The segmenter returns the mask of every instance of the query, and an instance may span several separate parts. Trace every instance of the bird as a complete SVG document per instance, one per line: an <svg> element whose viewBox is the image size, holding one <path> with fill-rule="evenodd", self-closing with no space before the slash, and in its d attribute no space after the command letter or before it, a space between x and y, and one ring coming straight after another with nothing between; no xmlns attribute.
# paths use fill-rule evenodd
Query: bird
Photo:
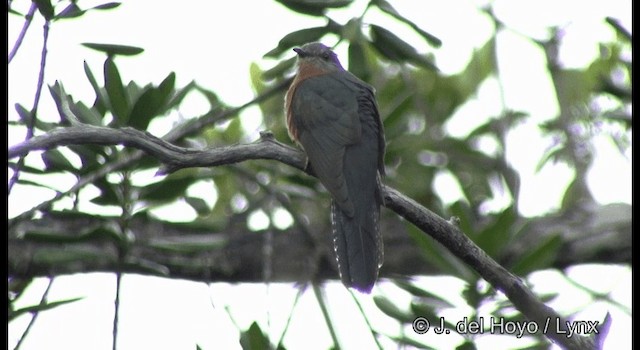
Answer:
<svg viewBox="0 0 640 350"><path fill-rule="evenodd" d="M383 261L383 243L379 227L380 208L384 203L381 180L385 174L384 165L385 141L383 126L376 101L374 88L343 68L336 54L330 47L318 42L312 42L293 49L297 55L297 72L285 96L286 125L290 136L307 154L307 169L318 178L331 196L331 218L333 242L340 278L344 285L364 293L370 293L378 277L378 273Z"/></svg>

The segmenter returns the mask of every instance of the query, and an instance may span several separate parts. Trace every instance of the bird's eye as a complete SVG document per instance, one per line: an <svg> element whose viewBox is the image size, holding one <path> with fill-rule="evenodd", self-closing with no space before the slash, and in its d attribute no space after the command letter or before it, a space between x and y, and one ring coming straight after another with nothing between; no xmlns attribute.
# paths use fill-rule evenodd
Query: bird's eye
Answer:
<svg viewBox="0 0 640 350"><path fill-rule="evenodd" d="M322 53L321 57L325 60L329 60L331 56L332 55L328 52L323 52L325 53Z"/></svg>

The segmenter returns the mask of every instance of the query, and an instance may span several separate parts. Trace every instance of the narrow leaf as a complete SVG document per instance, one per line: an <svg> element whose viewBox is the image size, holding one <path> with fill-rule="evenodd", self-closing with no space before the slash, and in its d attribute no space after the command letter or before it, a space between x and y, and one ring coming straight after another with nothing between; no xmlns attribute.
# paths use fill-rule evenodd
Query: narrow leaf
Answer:
<svg viewBox="0 0 640 350"><path fill-rule="evenodd" d="M181 177L177 178L171 177L167 177L161 181L144 187L140 191L140 199L145 201L166 202L174 200L183 195L189 186L194 183L195 179L188 177Z"/></svg>
<svg viewBox="0 0 640 350"><path fill-rule="evenodd" d="M379 309L384 313L389 316L403 323L409 323L413 321L416 317L410 312L404 311L399 309L397 305L385 297L379 296L374 296L374 302Z"/></svg>
<svg viewBox="0 0 640 350"><path fill-rule="evenodd" d="M50 149L44 152L43 152L41 156L46 168L50 172L55 172L64 171L75 172L75 168L61 152L57 149Z"/></svg>
<svg viewBox="0 0 640 350"><path fill-rule="evenodd" d="M365 56L365 52L362 43L352 42L349 46L348 53L349 51L349 64L348 62L349 71L358 77L365 81L367 81L371 73Z"/></svg>
<svg viewBox="0 0 640 350"><path fill-rule="evenodd" d="M187 196L183 199L199 214L197 215L205 215L209 213L210 209L208 205L204 199L197 197L193 197Z"/></svg>
<svg viewBox="0 0 640 350"><path fill-rule="evenodd" d="M85 13L86 11L82 10L77 6L75 2L71 2L65 9L55 16L55 20L64 19L75 18L79 17Z"/></svg>
<svg viewBox="0 0 640 350"><path fill-rule="evenodd" d="M549 267L556 257L562 244L562 236L555 234L557 235L552 235L544 240L536 247L534 247L521 257L510 270L517 275L525 275L533 271Z"/></svg>
<svg viewBox="0 0 640 350"><path fill-rule="evenodd" d="M38 9L41 14L45 19L46 20L51 20L54 16L54 10L50 0L34 0Z"/></svg>
<svg viewBox="0 0 640 350"><path fill-rule="evenodd" d="M272 68L264 72L262 76L264 80L270 80L284 75L284 72L288 71L294 64L296 60L296 56L282 61Z"/></svg>
<svg viewBox="0 0 640 350"><path fill-rule="evenodd" d="M438 70L433 63L424 56L418 53L415 48L388 30L376 25L370 25L374 47L384 56L391 60L401 63L411 63L424 68L437 71Z"/></svg>
<svg viewBox="0 0 640 350"><path fill-rule="evenodd" d="M52 302L48 302L44 304L35 305L22 308L13 311L9 313L8 321L10 321L23 314L28 313L34 313L52 309L60 306L78 301L83 299L83 297L77 297L79 298L74 298L56 301Z"/></svg>
<svg viewBox="0 0 640 350"><path fill-rule="evenodd" d="M93 106L100 115L103 116L106 110L106 104L107 98L104 91L98 84L96 79L86 61L84 61L84 65L83 63L85 74L96 94L96 98Z"/></svg>
<svg viewBox="0 0 640 350"><path fill-rule="evenodd" d="M129 107L126 92L117 67L111 57L106 59L104 66L105 87L109 98L109 103L111 107L111 110L118 125L126 125L127 123Z"/></svg>
<svg viewBox="0 0 640 350"><path fill-rule="evenodd" d="M346 7L354 1L352 0L275 0L290 9L296 12L309 15L316 16L322 16L326 9L333 8L337 8Z"/></svg>
<svg viewBox="0 0 640 350"><path fill-rule="evenodd" d="M416 24L400 14L395 8L393 8L389 2L385 0L376 0L375 3L378 8L383 11L400 21L408 25L415 31L419 34L430 44L436 47L440 47L442 44L441 40L435 36L423 30L419 27Z"/></svg>
<svg viewBox="0 0 640 350"><path fill-rule="evenodd" d="M293 32L286 35L279 41L278 46L274 49L265 54L265 57L277 57L283 53L287 50L296 46L302 45L309 42L317 41L330 31L327 25L320 27L315 27L298 30Z"/></svg>
<svg viewBox="0 0 640 350"><path fill-rule="evenodd" d="M90 43L82 43L83 46L105 53L109 56L118 55L127 56L131 56L136 55L141 53L145 50L138 47L122 45L112 44Z"/></svg>
<svg viewBox="0 0 640 350"><path fill-rule="evenodd" d="M94 7L91 9L102 10L106 10L115 8L121 5L121 3L119 2L111 2L103 4Z"/></svg>

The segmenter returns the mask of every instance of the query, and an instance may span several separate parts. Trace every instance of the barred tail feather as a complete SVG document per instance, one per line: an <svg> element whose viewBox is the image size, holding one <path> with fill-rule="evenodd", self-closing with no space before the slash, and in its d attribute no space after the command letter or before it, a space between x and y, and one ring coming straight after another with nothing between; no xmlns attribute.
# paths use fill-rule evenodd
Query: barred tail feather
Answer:
<svg viewBox="0 0 640 350"><path fill-rule="evenodd" d="M356 210L355 216L350 217L343 212L336 203L332 201L332 223L334 247L341 279L345 286L354 288L365 293L369 293L376 281L379 269L382 264L382 242L378 227L379 205L375 199L369 203L367 210Z"/></svg>

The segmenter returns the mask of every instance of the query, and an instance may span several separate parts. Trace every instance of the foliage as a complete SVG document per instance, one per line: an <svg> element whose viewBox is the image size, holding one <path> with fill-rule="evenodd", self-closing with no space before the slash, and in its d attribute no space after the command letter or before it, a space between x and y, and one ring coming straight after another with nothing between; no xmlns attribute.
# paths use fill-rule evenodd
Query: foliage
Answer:
<svg viewBox="0 0 640 350"><path fill-rule="evenodd" d="M282 121L284 89L273 90L289 77L295 61L282 58L294 47L310 41L334 39L348 47L348 67L355 74L376 86L388 144L386 159L388 177L384 181L443 217L456 217L462 230L490 255L521 276L556 265L566 238L559 229L534 241L523 254L508 254L516 249L518 239L542 227L571 227L549 224L550 220L568 213L588 216L610 208L596 206L586 184L586 171L593 162L592 138L607 133L623 153L630 147L631 62L627 57L631 36L613 19L605 19L618 34L618 40L601 44L601 56L584 69L564 69L556 56L562 33L555 27L545 41L530 39L545 52L560 114L539 127L550 142L538 168L550 162L564 162L576 172L564 195L561 208L532 223L518 211L519 173L506 159L508 133L531 118L525 111L503 109L498 115L477 115L482 122L462 138L448 135L447 127L457 112L475 98L481 86L491 79L500 80L496 43L498 33L509 30L489 8L482 9L495 25L494 32L484 45L476 49L464 71L449 76L438 71L432 55L422 53L389 29L366 21L368 11L378 10L412 29L434 51L442 41L398 12L387 0L369 0L365 11L342 25L330 17L334 9L348 10L354 1L275 0L293 11L327 21L326 25L300 29L285 36L264 57L281 59L281 63L264 70L256 63L250 67L255 91L264 98L254 100L261 110L264 126L279 140L289 139ZM118 247L120 257L125 257L137 238L131 236L130 223L137 217L153 218L152 209L184 200L199 216L188 224L210 233L239 227L248 232L250 215L263 211L269 218L266 231L280 232L291 228L275 226L273 218L284 211L294 218L293 225L303 231L328 231L328 196L313 178L277 163L251 162L221 168L181 170L150 184L133 184L134 174L160 167L157 161L128 148L76 145L42 152L43 170L22 158L7 163L13 174L9 190L15 185L44 187L75 199L72 210L56 211L49 200L37 211L62 216L82 214L77 203L81 188L63 194L45 174L60 173L72 175L79 180L95 177L91 182L100 193L89 201L97 206L119 208L121 215L113 222L111 216L94 216L104 223L77 233L71 243L111 239ZM101 81L86 62L83 69L96 97L91 104L74 100L59 81L48 88L60 114L60 123L47 123L38 119L37 105L30 108L16 103L14 127L46 132L75 123L63 107L66 102L78 122L91 125L148 130L151 124L178 110L187 94L202 94L210 103L210 112L193 118L201 127L191 120L164 137L180 145L221 146L245 141L247 136L237 116L241 108L231 108L219 100L215 91L208 91L193 83L176 87L176 73L170 73L157 85L128 81L118 70L119 57L143 54L142 48L110 44L84 43L86 47L106 54ZM486 288L475 273L415 228L387 213L384 220L392 221L409 235L422 253L423 263L434 267L435 274L452 275L465 283L465 300L472 309L501 300L492 288ZM379 294L374 298L377 308L406 327L419 315L435 322L439 314L453 304L410 279L400 278L393 283L412 296L407 309ZM83 11L75 1L53 4L48 0L34 1L41 16L50 21L82 17L87 11L117 8L118 3L108 3ZM41 249L36 256L41 264L62 264L95 259L96 251ZM436 177L448 174L458 183L463 197L454 203L445 203L434 189ZM19 313L36 312L75 301L71 299L13 311L11 306L29 283L13 283L9 285L10 319ZM269 347L269 340L257 322L240 335L243 348L260 349ZM166 242L162 249L181 254L194 254L200 249L220 249L225 242L205 243L196 242ZM20 238L50 244L71 242L52 228L49 232L25 232ZM201 183L215 188L217 198L211 206L204 198L187 194L188 188ZM492 314L519 321L523 315L511 313L509 304L499 302ZM502 208L486 210L498 191L508 194L508 204ZM407 335L393 339L400 344L429 347ZM12 219L11 226L32 219L35 210ZM153 261L151 273L170 270L159 261ZM495 151L488 151L479 146L484 139L496 143ZM614 225L626 226L631 220L623 215ZM473 348L473 338L459 346ZM109 173L101 173L107 165L116 164ZM584 203L595 205L586 211ZM606 108L598 101L607 100ZM475 310L469 317L479 317Z"/></svg>

